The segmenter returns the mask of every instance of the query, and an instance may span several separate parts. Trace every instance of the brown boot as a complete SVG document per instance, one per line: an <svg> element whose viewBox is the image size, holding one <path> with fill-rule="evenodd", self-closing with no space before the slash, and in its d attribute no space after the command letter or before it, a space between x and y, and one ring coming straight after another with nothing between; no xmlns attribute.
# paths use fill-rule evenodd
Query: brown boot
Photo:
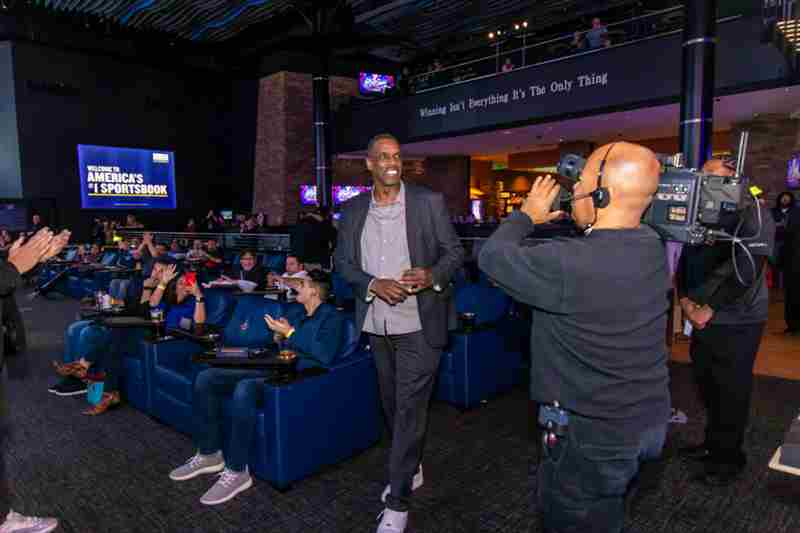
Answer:
<svg viewBox="0 0 800 533"><path fill-rule="evenodd" d="M84 410L82 414L92 416L96 416L104 413L110 409L119 406L121 402L119 391L115 391L110 393L103 393L101 401L94 406L86 410Z"/></svg>

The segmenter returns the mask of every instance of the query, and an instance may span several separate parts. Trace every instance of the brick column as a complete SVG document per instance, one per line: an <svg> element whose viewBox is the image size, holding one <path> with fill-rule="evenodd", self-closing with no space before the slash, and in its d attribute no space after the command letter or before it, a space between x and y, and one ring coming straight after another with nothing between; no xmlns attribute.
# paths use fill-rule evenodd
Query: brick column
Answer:
<svg viewBox="0 0 800 533"><path fill-rule="evenodd" d="M312 100L312 75L283 71L260 79L254 178L254 195L253 210L268 213L270 224L294 224L300 205L300 184L314 185L314 163ZM339 105L346 97L357 94L357 79L330 77L330 87L332 107Z"/></svg>
<svg viewBox="0 0 800 533"><path fill-rule="evenodd" d="M800 151L800 128L797 121L785 115L763 115L749 121L734 124L730 140L731 146L735 150L738 145L739 133L744 130L750 130L749 147L744 172L751 180L765 191L767 204L771 207L778 194L786 188L787 164L792 155Z"/></svg>

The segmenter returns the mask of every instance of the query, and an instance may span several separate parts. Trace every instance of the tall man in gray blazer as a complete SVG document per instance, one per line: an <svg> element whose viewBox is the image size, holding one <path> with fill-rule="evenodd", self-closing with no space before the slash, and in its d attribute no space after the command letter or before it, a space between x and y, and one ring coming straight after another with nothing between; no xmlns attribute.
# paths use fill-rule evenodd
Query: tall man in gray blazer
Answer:
<svg viewBox="0 0 800 533"><path fill-rule="evenodd" d="M449 280L463 261L464 251L451 223L442 195L404 182L399 142L390 134L381 134L370 140L366 164L373 178L373 192L355 197L343 206L335 255L335 268L353 287L356 299L356 325L369 335L377 369L383 407L392 436L389 470L390 481L381 498L386 504L377 533L402 533L406 526L411 493L423 483L421 460L429 403L443 347L447 344L449 326L455 324L455 309Z"/></svg>

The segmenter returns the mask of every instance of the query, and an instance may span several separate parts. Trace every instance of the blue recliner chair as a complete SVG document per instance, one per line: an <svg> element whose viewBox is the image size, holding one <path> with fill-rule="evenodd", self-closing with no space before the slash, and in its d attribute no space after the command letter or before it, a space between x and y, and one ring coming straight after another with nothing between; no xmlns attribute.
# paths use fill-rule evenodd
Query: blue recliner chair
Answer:
<svg viewBox="0 0 800 533"><path fill-rule="evenodd" d="M183 338L151 343L147 347L152 355L152 415L179 430L190 434L192 430L192 401L194 381L198 373L207 367L192 362L192 356L202 350L202 346ZM263 347L273 343L272 334L264 322L263 316L268 313L273 316L282 316L284 307L277 301L266 299L258 295L244 294L234 297L235 306L222 334L225 346L250 347Z"/></svg>
<svg viewBox="0 0 800 533"><path fill-rule="evenodd" d="M255 475L270 482L277 489L284 490L290 487L291 483L314 473L324 466L338 463L375 444L380 438L382 425L376 373L371 353L359 349L359 335L352 321L347 320L344 348L328 371L285 386L265 384L263 408L258 410L255 436L250 455L250 471ZM228 413L225 423L230 424L231 417Z"/></svg>
<svg viewBox="0 0 800 533"><path fill-rule="evenodd" d="M174 339L166 341L156 342L145 340L141 335L137 349L125 353L123 359L124 376L122 382L122 386L129 403L138 409L149 414L155 414L153 409L155 365L156 353L160 354L162 360L169 360L171 352L182 353L181 350L190 350L192 355L202 348L191 342L181 339ZM206 304L206 323L223 328L230 318L234 304L234 298L229 291L218 289L207 289L204 293ZM171 405L172 396L163 397L161 405ZM171 375L167 370L162 370L161 377L165 380L164 374ZM197 372L191 372L192 381Z"/></svg>
<svg viewBox="0 0 800 533"><path fill-rule="evenodd" d="M497 326L507 319L512 300L499 289L482 284L468 284L456 290L456 306L459 313L471 312L475 314L475 330L468 333L461 331L451 332L449 345L441 360L435 397L463 409L472 408L493 395L509 390L518 382L522 363L522 352L509 348L503 337L503 329Z"/></svg>
<svg viewBox="0 0 800 533"><path fill-rule="evenodd" d="M273 253L266 253L263 260L263 265L265 269L269 272L283 273L285 271L286 257L287 255L284 253Z"/></svg>

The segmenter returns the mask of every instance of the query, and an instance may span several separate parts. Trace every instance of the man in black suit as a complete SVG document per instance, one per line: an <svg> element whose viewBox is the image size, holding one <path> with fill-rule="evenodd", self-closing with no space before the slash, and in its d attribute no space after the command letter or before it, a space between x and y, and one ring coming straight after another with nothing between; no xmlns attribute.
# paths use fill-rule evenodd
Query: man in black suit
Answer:
<svg viewBox="0 0 800 533"><path fill-rule="evenodd" d="M463 263L464 251L452 226L441 194L403 182L400 148L397 139L388 134L381 134L370 140L366 164L373 178L373 193L358 196L343 205L335 254L335 268L353 287L356 298L356 326L369 334L377 368L383 406L392 435L389 471L390 483L381 497L387 503L377 533L402 533L406 527L411 492L422 484L421 456L427 421L427 411L442 350L447 343L449 326L455 324L455 310L450 283L452 274Z"/></svg>

